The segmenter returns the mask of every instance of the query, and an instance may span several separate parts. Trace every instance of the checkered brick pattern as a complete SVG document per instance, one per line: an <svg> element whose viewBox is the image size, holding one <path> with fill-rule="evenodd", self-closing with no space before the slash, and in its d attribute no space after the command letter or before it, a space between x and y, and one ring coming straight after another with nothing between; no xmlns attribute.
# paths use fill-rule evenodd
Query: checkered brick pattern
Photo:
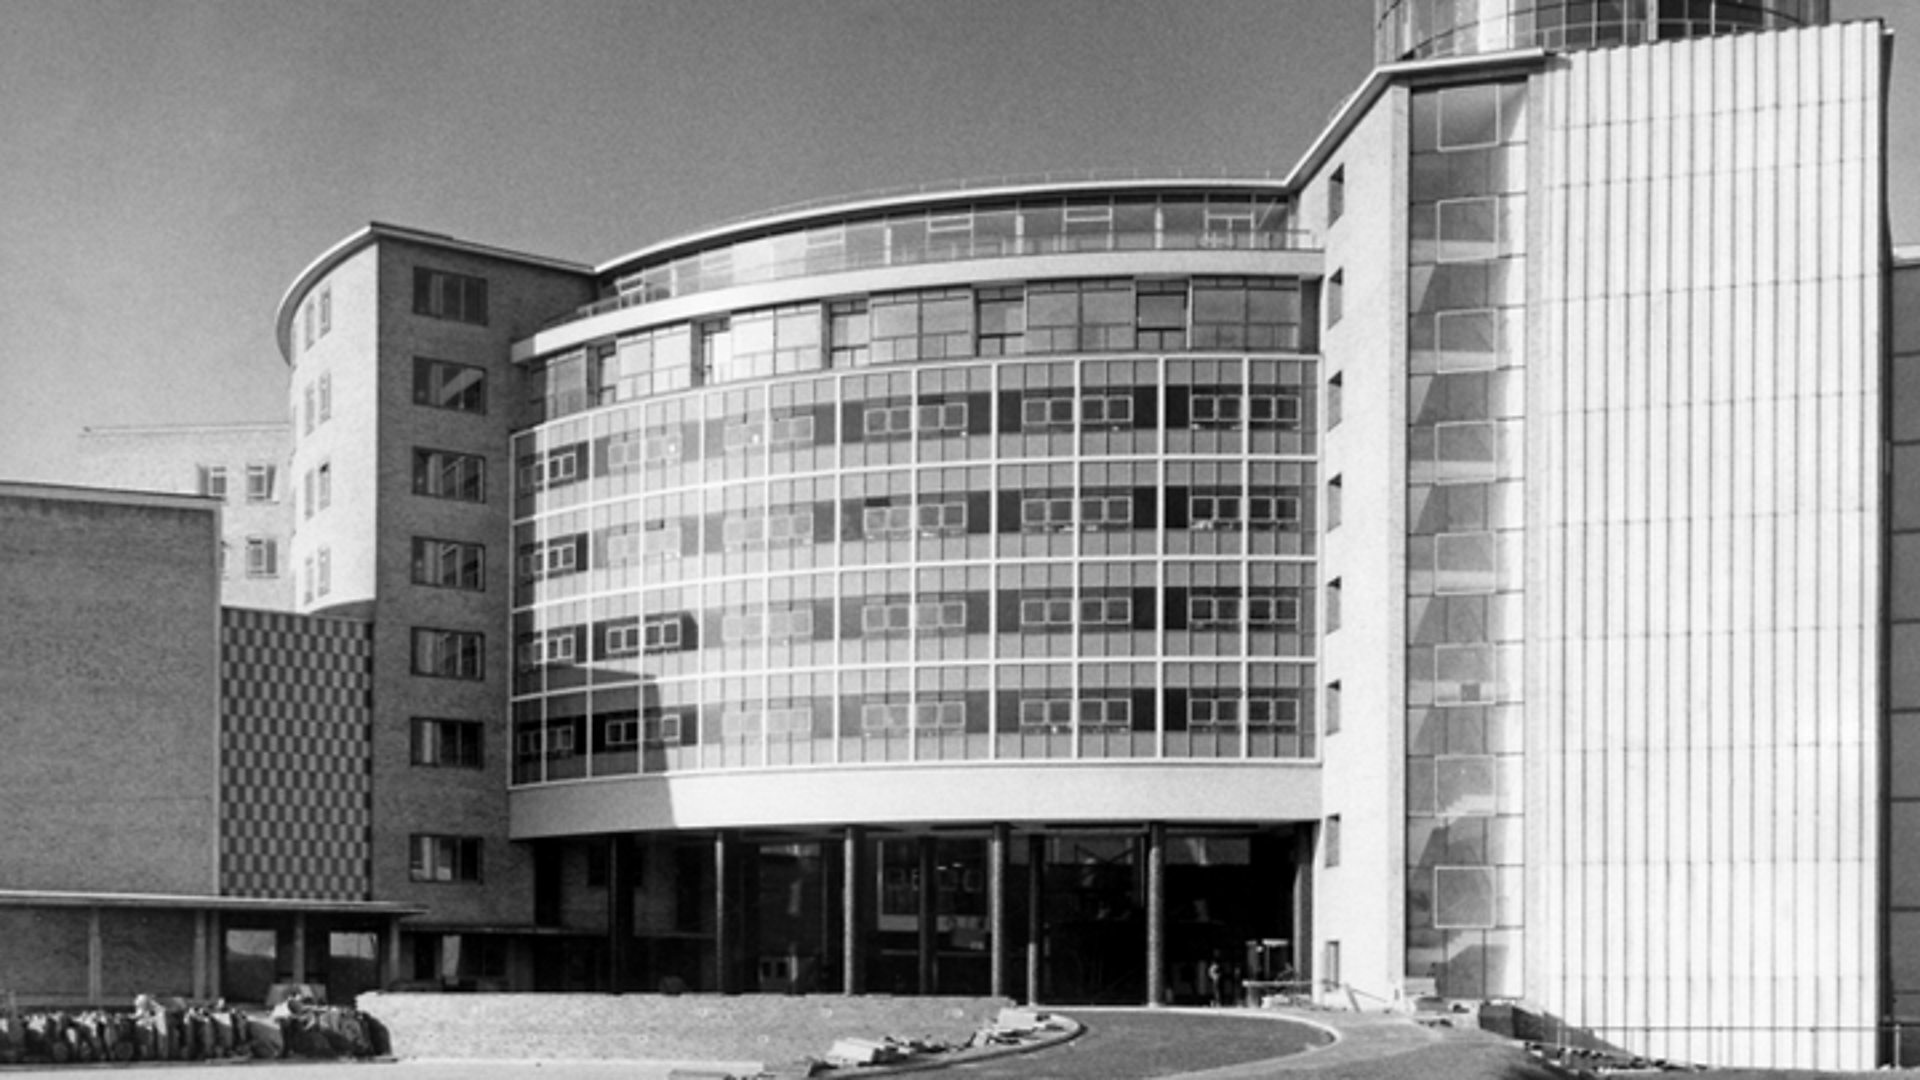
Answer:
<svg viewBox="0 0 1920 1080"><path fill-rule="evenodd" d="M223 893L233 896L362 900L370 897L371 809L371 625L360 622L230 608L223 610L222 851Z"/></svg>

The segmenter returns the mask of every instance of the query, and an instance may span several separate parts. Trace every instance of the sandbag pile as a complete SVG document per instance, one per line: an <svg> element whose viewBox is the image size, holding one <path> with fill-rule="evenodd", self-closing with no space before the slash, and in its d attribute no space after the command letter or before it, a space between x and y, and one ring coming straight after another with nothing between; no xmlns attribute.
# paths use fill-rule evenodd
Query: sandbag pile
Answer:
<svg viewBox="0 0 1920 1080"><path fill-rule="evenodd" d="M267 1015L251 1015L220 1002L193 1007L178 999L157 999L142 994L129 1012L103 1010L22 1012L13 1016L0 1016L0 1061L33 1064L72 1064L147 1061L205 1061L244 1058L335 1058L375 1056L376 1028L370 1020L351 1008L322 1006L305 1001L287 1001Z"/></svg>

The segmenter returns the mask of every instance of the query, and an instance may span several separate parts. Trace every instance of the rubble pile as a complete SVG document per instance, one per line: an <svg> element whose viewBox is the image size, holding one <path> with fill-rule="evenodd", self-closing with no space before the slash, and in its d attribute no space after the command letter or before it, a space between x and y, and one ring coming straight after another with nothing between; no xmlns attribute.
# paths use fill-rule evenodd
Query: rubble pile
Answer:
<svg viewBox="0 0 1920 1080"><path fill-rule="evenodd" d="M310 999L292 998L265 1014L250 1014L217 1001L207 1005L191 1005L180 999L140 995L131 1010L23 1011L0 1015L0 1062L23 1064L79 1064L99 1062L184 1061L297 1057L326 1059L375 1056L378 1025L352 1008L321 1006Z"/></svg>
<svg viewBox="0 0 1920 1080"><path fill-rule="evenodd" d="M1570 1074L1583 1080L1625 1074L1639 1074L1704 1071L1704 1067L1696 1064L1644 1057L1610 1050L1583 1048L1529 1041L1525 1044L1528 1052L1541 1062L1564 1074Z"/></svg>
<svg viewBox="0 0 1920 1080"><path fill-rule="evenodd" d="M877 1040L849 1037L836 1039L824 1057L768 1067L752 1080L791 1080L822 1075L841 1070L925 1066L941 1055L975 1053L996 1049L1023 1047L1069 1035L1078 1027L1072 1021L1028 1008L1003 1008L994 1021L977 1030L962 1045L931 1038L904 1038L890 1035ZM676 1080L694 1080L692 1074L679 1074ZM749 1080L730 1076L727 1080Z"/></svg>

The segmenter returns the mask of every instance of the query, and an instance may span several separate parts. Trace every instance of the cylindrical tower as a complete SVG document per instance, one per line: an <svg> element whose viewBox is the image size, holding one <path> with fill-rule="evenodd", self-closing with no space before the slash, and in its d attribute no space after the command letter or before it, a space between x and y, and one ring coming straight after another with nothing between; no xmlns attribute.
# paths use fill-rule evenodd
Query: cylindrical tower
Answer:
<svg viewBox="0 0 1920 1080"><path fill-rule="evenodd" d="M1819 24L1828 21L1831 0L1376 0L1376 59L1379 63L1447 56L1481 54L1534 46L1555 49L1580 49Z"/></svg>

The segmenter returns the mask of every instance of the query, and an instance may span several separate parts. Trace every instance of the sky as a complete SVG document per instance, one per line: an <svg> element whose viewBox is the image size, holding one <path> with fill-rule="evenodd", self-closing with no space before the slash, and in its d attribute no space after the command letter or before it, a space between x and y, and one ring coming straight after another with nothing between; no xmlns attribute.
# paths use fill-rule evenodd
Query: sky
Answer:
<svg viewBox="0 0 1920 1080"><path fill-rule="evenodd" d="M0 25L0 480L75 481L71 450L82 427L283 419L286 369L273 339L275 309L287 285L319 253L372 220L590 264L715 223L798 201L919 183L1093 169L1283 175L1371 66L1371 0L307 0L2 0ZM1837 19L1883 17L1897 34L1891 127L1894 239L1920 241L1920 185L1898 182L1920 172L1920 4L1909 0L1835 0Z"/></svg>

